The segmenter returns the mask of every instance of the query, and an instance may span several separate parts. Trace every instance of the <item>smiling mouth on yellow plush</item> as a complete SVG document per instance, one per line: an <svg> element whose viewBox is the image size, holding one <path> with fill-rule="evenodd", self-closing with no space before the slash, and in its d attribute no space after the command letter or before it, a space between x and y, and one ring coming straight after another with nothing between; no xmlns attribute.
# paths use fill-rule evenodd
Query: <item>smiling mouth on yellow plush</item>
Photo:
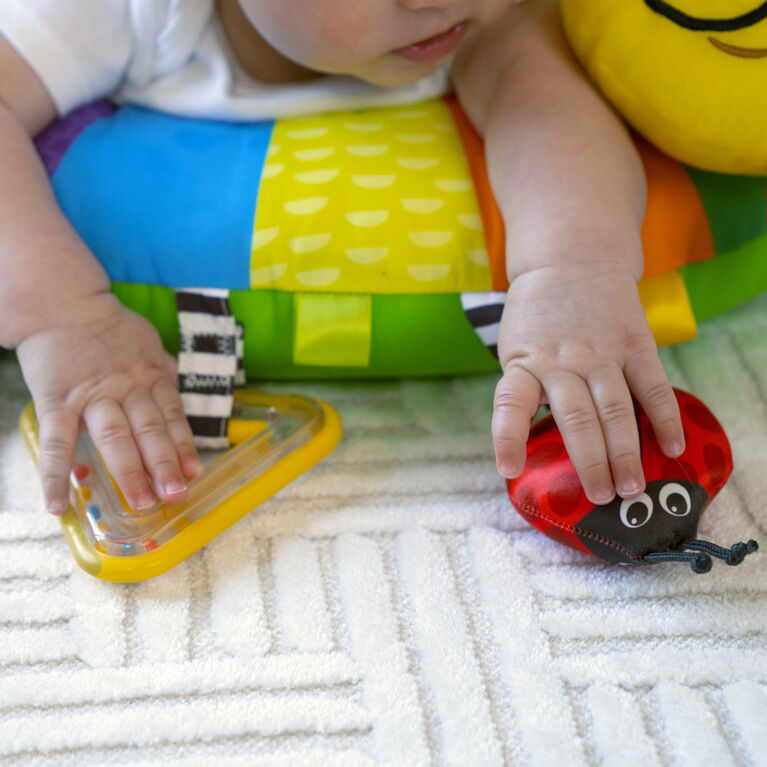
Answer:
<svg viewBox="0 0 767 767"><path fill-rule="evenodd" d="M743 58L760 58L767 57L767 48L748 48L736 46L723 42L709 35L708 39L711 44L718 49L727 54Z"/></svg>

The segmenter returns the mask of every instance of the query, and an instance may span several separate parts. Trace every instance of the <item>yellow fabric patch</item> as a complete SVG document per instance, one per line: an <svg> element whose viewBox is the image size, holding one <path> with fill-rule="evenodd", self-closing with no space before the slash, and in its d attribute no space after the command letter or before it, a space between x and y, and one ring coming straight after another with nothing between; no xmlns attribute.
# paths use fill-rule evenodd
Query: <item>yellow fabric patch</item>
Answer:
<svg viewBox="0 0 767 767"><path fill-rule="evenodd" d="M329 114L277 121L260 187L252 244L251 287L299 291L314 287L326 292L415 294L491 290L491 280L480 216L470 171L453 118L444 102L437 100L411 106ZM324 357L321 364L337 364Z"/></svg>
<svg viewBox="0 0 767 767"><path fill-rule="evenodd" d="M369 366L371 337L372 299L370 295L356 295L317 293L295 293L294 298L294 335L293 362L298 365L354 367L365 367Z"/></svg>
<svg viewBox="0 0 767 767"><path fill-rule="evenodd" d="M683 281L677 271L643 278L638 285L639 294L647 319L658 346L668 345L694 339L697 335L697 327L687 291Z"/></svg>

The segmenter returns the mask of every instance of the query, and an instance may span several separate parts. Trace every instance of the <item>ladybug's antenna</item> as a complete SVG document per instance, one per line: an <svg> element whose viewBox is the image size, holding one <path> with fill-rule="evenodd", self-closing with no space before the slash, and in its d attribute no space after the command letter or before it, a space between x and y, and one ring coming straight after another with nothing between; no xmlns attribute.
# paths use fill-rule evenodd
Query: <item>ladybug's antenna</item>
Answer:
<svg viewBox="0 0 767 767"><path fill-rule="evenodd" d="M701 574L711 571L712 565L712 559L705 553L697 553L689 551L669 550L670 551L656 552L649 553L640 558L645 562L653 564L670 561L688 562L694 573Z"/></svg>
<svg viewBox="0 0 767 767"><path fill-rule="evenodd" d="M755 552L759 549L758 544L755 540L750 540L746 542L738 542L732 545L729 549L717 545L711 542L702 540L689 539L684 541L680 544L680 548L697 550L723 560L730 566L737 566L744 560L747 555Z"/></svg>
<svg viewBox="0 0 767 767"><path fill-rule="evenodd" d="M651 564L669 561L675 561L688 562L695 573L700 574L710 571L712 567L711 557L721 559L731 566L737 566L744 560L746 556L758 550L758 543L754 540L734 543L729 549L708 541L692 539L686 539L680 543L678 547L672 550L648 553L642 557L643 561Z"/></svg>

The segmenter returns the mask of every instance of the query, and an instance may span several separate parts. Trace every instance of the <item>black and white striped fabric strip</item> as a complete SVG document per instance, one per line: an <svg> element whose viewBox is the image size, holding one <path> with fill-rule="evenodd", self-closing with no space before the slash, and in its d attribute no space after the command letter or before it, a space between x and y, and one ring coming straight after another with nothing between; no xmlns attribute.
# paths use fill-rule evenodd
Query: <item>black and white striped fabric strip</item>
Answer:
<svg viewBox="0 0 767 767"><path fill-rule="evenodd" d="M179 387L186 414L195 436L195 443L200 448L219 449L228 447L227 430L233 407L233 391L238 371L238 352L242 354L242 331L231 314L227 289L185 289L176 291L180 336L180 350L178 360Z"/></svg>
<svg viewBox="0 0 767 767"><path fill-rule="evenodd" d="M229 291L225 289L208 289L185 288L176 291L176 299L178 312L186 312L208 314L215 316L231 316L231 310L228 299Z"/></svg>
<svg viewBox="0 0 767 767"><path fill-rule="evenodd" d="M246 383L246 376L244 368L244 329L242 323L236 323L235 356L236 354L236 368L234 386L238 388L244 387Z"/></svg>
<svg viewBox="0 0 767 767"><path fill-rule="evenodd" d="M497 347L500 321L506 298L506 291L489 291L487 292L466 292L461 294L461 303L468 320L481 340L492 354L497 358L498 354Z"/></svg>

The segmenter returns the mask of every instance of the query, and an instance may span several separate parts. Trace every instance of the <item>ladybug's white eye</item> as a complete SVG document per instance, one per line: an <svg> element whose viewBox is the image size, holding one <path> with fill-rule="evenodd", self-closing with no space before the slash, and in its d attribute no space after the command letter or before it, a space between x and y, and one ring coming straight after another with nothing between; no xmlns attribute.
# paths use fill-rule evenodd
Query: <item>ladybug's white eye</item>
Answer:
<svg viewBox="0 0 767 767"><path fill-rule="evenodd" d="M667 483L661 489L659 495L659 500L662 508L667 512L675 516L686 516L690 511L692 506L690 496L686 488L677 483Z"/></svg>
<svg viewBox="0 0 767 767"><path fill-rule="evenodd" d="M648 522L652 515L653 509L653 501L645 492L639 496L635 498L623 500L620 507L620 519L625 526L631 528L636 528L640 527Z"/></svg>

